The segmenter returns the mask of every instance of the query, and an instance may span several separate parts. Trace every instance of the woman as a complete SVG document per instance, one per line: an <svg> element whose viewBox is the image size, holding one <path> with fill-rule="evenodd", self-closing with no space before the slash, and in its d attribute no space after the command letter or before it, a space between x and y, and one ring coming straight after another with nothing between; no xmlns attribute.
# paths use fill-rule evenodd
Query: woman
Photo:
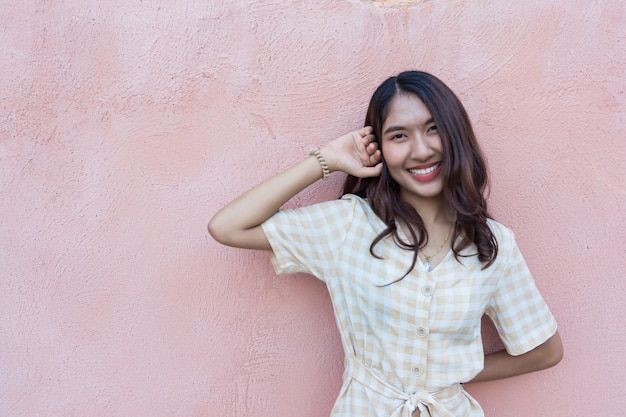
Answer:
<svg viewBox="0 0 626 417"><path fill-rule="evenodd" d="M483 416L480 406L463 388L462 383L498 379L544 369L561 361L562 347L555 320L538 291L509 229L489 217L484 193L487 182L486 166L463 106L451 90L437 78L424 72L408 71L386 80L373 94L363 128L333 140L301 162L245 193L217 213L209 223L209 232L219 242L236 247L268 250L277 273L307 272L324 281L329 289L346 357L343 384L331 416L426 416L438 417ZM334 170L347 173L342 199L291 210L279 210L291 197ZM490 315L507 349L485 356L482 347L480 325L483 314Z"/></svg>

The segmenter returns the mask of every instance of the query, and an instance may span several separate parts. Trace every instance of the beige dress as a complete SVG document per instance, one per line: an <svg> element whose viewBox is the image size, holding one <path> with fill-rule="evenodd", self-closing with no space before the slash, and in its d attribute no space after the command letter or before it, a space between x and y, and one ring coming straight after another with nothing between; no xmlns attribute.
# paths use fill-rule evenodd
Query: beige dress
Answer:
<svg viewBox="0 0 626 417"><path fill-rule="evenodd" d="M539 292L509 229L494 221L488 221L499 244L499 253L493 265L484 270L475 255L457 261L451 250L438 266L428 273L419 260L411 274L393 284L411 265L412 252L400 249L390 237L378 244L374 250L382 259L370 255L370 243L386 226L374 213L365 199L347 194L342 199L297 209L282 210L264 223L262 227L272 247L271 259L277 273L307 272L326 282L331 297L345 355L345 369L342 386L331 415L335 417L373 416L380 417L410 416L417 409L423 417L483 417L482 407L462 388L461 383L471 380L482 368L484 355L481 337L481 318L485 312L491 317L509 353L518 355L533 349L556 333L556 322ZM475 253L475 248L468 248L463 254Z"/></svg>

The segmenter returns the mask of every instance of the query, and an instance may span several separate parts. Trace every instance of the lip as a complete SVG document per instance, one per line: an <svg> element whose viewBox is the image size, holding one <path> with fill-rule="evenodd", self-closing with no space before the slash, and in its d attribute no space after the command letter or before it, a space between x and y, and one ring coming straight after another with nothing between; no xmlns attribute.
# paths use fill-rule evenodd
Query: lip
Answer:
<svg viewBox="0 0 626 417"><path fill-rule="evenodd" d="M420 182L428 182L434 179L439 175L441 171L442 161L437 161L429 164L424 164L407 169L410 175L416 180ZM416 172L420 170L422 172Z"/></svg>

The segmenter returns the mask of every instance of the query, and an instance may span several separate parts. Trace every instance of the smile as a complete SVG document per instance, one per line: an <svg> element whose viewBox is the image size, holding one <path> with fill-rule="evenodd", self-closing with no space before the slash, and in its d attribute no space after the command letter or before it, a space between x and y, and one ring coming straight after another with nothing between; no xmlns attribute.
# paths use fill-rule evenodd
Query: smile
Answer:
<svg viewBox="0 0 626 417"><path fill-rule="evenodd" d="M435 171L440 168L442 162L438 162L427 168L419 169L409 169L408 171L413 175L426 175Z"/></svg>

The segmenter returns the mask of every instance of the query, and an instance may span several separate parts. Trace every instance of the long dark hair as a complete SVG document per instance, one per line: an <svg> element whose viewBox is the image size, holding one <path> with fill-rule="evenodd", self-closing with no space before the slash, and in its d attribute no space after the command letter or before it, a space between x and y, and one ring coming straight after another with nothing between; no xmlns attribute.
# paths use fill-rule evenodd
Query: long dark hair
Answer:
<svg viewBox="0 0 626 417"><path fill-rule="evenodd" d="M487 204L484 194L488 185L487 165L474 134L469 118L461 102L449 87L433 75L419 71L407 71L389 78L378 87L371 98L365 120L365 126L372 126L382 153L382 128L388 113L390 103L396 95L410 93L417 95L430 111L442 142L443 155L442 172L444 180L443 195L447 205L456 213L456 221L452 232L453 252L457 261L466 247L476 244L478 259L484 264L483 269L488 268L495 260L498 250L497 241L487 224L488 215ZM351 193L368 199L373 211L383 220L387 227L375 238L370 247L370 253L377 258L375 247L381 240L390 235L400 247L414 252L411 266L403 278L415 267L419 249L425 246L428 240L428 234L423 221L415 209L409 204L400 199L400 186L390 175L383 156L383 168L379 177L361 179L350 175L345 180L343 194ZM396 220L408 226L411 242L404 241L399 237Z"/></svg>

